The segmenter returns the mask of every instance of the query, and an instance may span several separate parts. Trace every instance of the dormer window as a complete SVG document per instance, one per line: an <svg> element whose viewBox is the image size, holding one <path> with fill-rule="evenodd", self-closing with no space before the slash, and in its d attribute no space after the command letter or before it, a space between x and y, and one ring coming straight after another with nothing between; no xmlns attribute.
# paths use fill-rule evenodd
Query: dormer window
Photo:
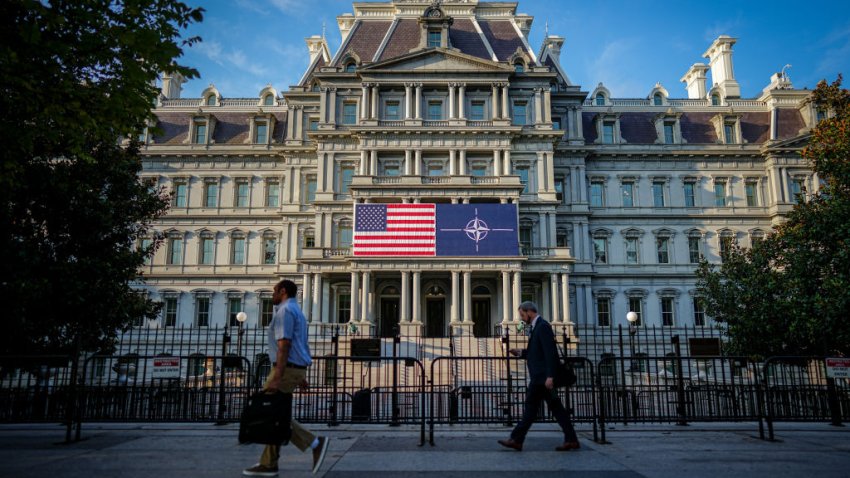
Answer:
<svg viewBox="0 0 850 478"><path fill-rule="evenodd" d="M442 32L439 30L429 30L427 34L427 47L430 48L441 47Z"/></svg>
<svg viewBox="0 0 850 478"><path fill-rule="evenodd" d="M215 95L208 95L206 99L206 105L209 106L215 106L217 103L217 99Z"/></svg>
<svg viewBox="0 0 850 478"><path fill-rule="evenodd" d="M514 65L514 69L515 73L524 73L525 69L524 65L523 63L518 61Z"/></svg>
<svg viewBox="0 0 850 478"><path fill-rule="evenodd" d="M661 94L656 92L653 96L653 105L658 106L662 106L663 104L663 99Z"/></svg>
<svg viewBox="0 0 850 478"><path fill-rule="evenodd" d="M720 106L720 104L721 104L719 95L715 94L714 94L712 95L711 96L711 105L714 106Z"/></svg>
<svg viewBox="0 0 850 478"><path fill-rule="evenodd" d="M268 123L264 120L258 120L255 124L255 133L254 138L256 144L268 144Z"/></svg>
<svg viewBox="0 0 850 478"><path fill-rule="evenodd" d="M200 117L194 118L193 129L193 135L192 142L195 144L207 144L207 128L208 124L206 118Z"/></svg>
<svg viewBox="0 0 850 478"><path fill-rule="evenodd" d="M274 96L270 94L267 94L263 99L263 105L266 106L273 106L274 104Z"/></svg>
<svg viewBox="0 0 850 478"><path fill-rule="evenodd" d="M718 114L712 118L712 122L715 128L715 132L717 135L717 142L724 144L740 144L744 143L741 133L740 122L740 116L733 114Z"/></svg>
<svg viewBox="0 0 850 478"><path fill-rule="evenodd" d="M679 122L680 115L664 113L655 117L655 125L658 136L656 143L665 144L679 144L683 142Z"/></svg>
<svg viewBox="0 0 850 478"><path fill-rule="evenodd" d="M595 98L595 105L600 106L604 106L606 102L606 99L603 93L597 93L596 97Z"/></svg>
<svg viewBox="0 0 850 478"><path fill-rule="evenodd" d="M735 126L734 122L724 122L724 142L727 144L732 144L736 143Z"/></svg>
<svg viewBox="0 0 850 478"><path fill-rule="evenodd" d="M352 60L352 62L345 63L344 72L349 73L354 73L356 70L356 65Z"/></svg>

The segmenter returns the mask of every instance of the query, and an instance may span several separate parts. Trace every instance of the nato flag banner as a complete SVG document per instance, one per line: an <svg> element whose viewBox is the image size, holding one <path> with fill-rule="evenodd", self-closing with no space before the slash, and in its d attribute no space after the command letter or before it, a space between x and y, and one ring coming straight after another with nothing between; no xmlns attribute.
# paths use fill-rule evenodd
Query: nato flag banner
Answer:
<svg viewBox="0 0 850 478"><path fill-rule="evenodd" d="M519 256L517 218L516 204L436 204L436 256Z"/></svg>

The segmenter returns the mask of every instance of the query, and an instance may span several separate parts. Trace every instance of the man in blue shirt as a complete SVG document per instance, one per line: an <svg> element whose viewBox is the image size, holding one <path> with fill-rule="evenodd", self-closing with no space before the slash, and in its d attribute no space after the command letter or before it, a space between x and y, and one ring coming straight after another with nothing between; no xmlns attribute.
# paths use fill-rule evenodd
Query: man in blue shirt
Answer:
<svg viewBox="0 0 850 478"><path fill-rule="evenodd" d="M274 364L263 388L269 392L292 393L298 386L307 388L306 371L312 362L308 341L308 328L306 320L296 300L297 286L292 281L284 280L275 285L272 300L275 307L272 321L268 328L269 354ZM324 436L317 437L293 418L291 422L292 435L290 441L303 452L310 448L313 454L313 474L318 471L323 461L328 448L329 438ZM244 470L242 475L251 476L276 476L278 472L279 446L267 445L264 450L259 464Z"/></svg>

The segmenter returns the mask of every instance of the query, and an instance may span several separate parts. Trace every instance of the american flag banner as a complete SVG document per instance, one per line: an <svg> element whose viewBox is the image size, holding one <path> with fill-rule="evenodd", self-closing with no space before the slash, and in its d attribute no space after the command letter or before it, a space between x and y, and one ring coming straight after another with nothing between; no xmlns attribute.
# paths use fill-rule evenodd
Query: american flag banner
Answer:
<svg viewBox="0 0 850 478"><path fill-rule="evenodd" d="M353 256L435 256L436 248L436 204L355 204L355 225L353 239Z"/></svg>

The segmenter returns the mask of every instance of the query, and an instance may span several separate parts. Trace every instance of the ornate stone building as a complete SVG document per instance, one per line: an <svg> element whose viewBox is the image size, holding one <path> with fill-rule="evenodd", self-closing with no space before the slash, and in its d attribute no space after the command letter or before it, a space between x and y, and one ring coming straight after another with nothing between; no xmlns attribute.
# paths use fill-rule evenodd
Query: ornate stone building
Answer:
<svg viewBox="0 0 850 478"><path fill-rule="evenodd" d="M354 13L337 17L343 44L334 54L321 36L306 39L311 62L298 84L281 93L268 86L254 98L226 98L211 85L197 98L181 98L182 77L163 77L156 125L143 135L144 178L172 192L172 209L155 226L166 239L145 269L146 289L165 304L157 327L235 324L236 312L247 311L249 325L261 325L271 318L270 287L281 278L293 279L303 291L304 310L313 324L355 323L359 330L388 336L398 324L403 335L445 336L450 328L490 336L500 324L513 321L519 301L531 299L541 305L543 315L572 333L571 323L605 327L624 323L627 310L639 312L641 323L660 326L705 325L706 319L694 294L694 268L701 255L718 262L720 250L734 240L746 246L762 237L791 208L799 192L816 190L820 184L798 155L818 115L808 103L809 92L794 89L785 74L775 74L759 98L741 99L731 62L735 39L721 35L704 54L709 64L695 63L683 76L688 98L673 99L660 84L648 89L646 98L618 99L601 83L590 91L573 83L559 61L564 38L549 34L537 51L527 41L533 18L516 13L517 3L450 0L437 4L416 0L396 0L382 3L354 3ZM520 254L514 257L356 257L351 254L354 203L516 203Z"/></svg>

